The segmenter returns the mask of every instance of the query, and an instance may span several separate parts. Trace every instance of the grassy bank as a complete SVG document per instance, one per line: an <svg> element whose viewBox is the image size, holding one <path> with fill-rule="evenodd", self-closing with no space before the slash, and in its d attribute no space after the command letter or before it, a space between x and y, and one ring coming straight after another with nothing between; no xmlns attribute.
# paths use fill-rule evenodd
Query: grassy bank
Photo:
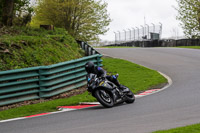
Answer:
<svg viewBox="0 0 200 133"><path fill-rule="evenodd" d="M82 57L84 53L76 42L67 32L66 30L58 28L55 28L55 30L48 31L48 30L34 28L22 27L14 27L10 28L1 28L0 31L0 71L30 67L38 66L47 65L53 64L70 60L75 59Z"/></svg>
<svg viewBox="0 0 200 133"><path fill-rule="evenodd" d="M94 47L97 48L134 48L136 47L126 46L102 46L98 47Z"/></svg>
<svg viewBox="0 0 200 133"><path fill-rule="evenodd" d="M200 124L196 124L194 125L187 126L185 127L181 127L173 129L162 131L157 131L152 133L200 133Z"/></svg>
<svg viewBox="0 0 200 133"><path fill-rule="evenodd" d="M178 48L187 48L196 49L200 49L200 46L178 46Z"/></svg>
<svg viewBox="0 0 200 133"><path fill-rule="evenodd" d="M119 59L107 58L103 58L103 64L105 69L110 73L114 74L119 73L119 80L123 85L127 86L135 93L152 88L157 85L159 85L168 81L157 72L136 64L132 63L131 62ZM87 93L89 92L83 92L85 93L79 95L68 98L59 99L42 103L24 106L7 110L3 111L0 111L0 120L12 118L25 116L30 115L47 112L51 111L55 111L58 106L71 105L75 105L79 103L80 102L90 102L95 101L97 100Z"/></svg>

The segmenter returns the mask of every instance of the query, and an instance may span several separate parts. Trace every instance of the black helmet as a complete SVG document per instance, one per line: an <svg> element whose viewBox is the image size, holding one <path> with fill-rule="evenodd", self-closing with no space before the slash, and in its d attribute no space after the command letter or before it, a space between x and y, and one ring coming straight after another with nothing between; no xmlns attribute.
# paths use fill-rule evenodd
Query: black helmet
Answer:
<svg viewBox="0 0 200 133"><path fill-rule="evenodd" d="M85 64L85 70L88 72L86 73L90 73L94 72L94 63L90 61Z"/></svg>

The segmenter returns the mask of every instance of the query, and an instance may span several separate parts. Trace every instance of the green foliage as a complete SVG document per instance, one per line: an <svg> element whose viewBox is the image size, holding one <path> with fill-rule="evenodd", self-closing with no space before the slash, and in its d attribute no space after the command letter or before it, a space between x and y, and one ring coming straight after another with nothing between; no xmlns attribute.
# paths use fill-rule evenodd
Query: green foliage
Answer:
<svg viewBox="0 0 200 133"><path fill-rule="evenodd" d="M200 36L200 1L198 0L175 0L178 2L178 6L177 10L179 14L178 13L177 19L181 21L182 22L181 25L184 30L185 35L190 38L199 38Z"/></svg>
<svg viewBox="0 0 200 133"><path fill-rule="evenodd" d="M18 11L22 10L29 6L30 2L30 0L17 0L13 1L15 2L15 10Z"/></svg>
<svg viewBox="0 0 200 133"><path fill-rule="evenodd" d="M65 28L74 38L78 40L89 41L98 39L98 35L103 34L108 30L107 26L108 26L111 20L110 21L109 15L107 12L107 3L101 0L65 0L59 1L61 0L38 0L38 4L35 8L35 12L36 14L33 18L33 19L31 23L32 26L37 26L41 24L51 24L57 27Z"/></svg>
<svg viewBox="0 0 200 133"><path fill-rule="evenodd" d="M14 0L13 3L14 7L12 9L12 6L9 6L6 4L5 3L6 0L1 0L0 3L0 25L4 24L6 26L10 26L15 25L20 26L24 26L30 22L31 20L33 9L30 5L30 0ZM8 15L7 18L7 19L11 19L11 25L6 25L4 21L3 23L3 16ZM5 8L10 8L10 10L9 11ZM5 7L6 6L8 7Z"/></svg>
<svg viewBox="0 0 200 133"><path fill-rule="evenodd" d="M10 35L4 35L0 37L0 70L6 70L23 68L37 66L48 65L66 61L82 57L84 55L82 49L81 51L79 47L75 40L63 29L56 28L54 31L49 31L42 29L36 29L25 27L26 28L19 27L21 28L16 28L12 29L12 31L16 30L17 32Z"/></svg>
<svg viewBox="0 0 200 133"><path fill-rule="evenodd" d="M178 48L187 48L196 49L200 49L200 46L178 46Z"/></svg>
<svg viewBox="0 0 200 133"><path fill-rule="evenodd" d="M137 47L129 46L98 46L95 48L135 48Z"/></svg>
<svg viewBox="0 0 200 133"><path fill-rule="evenodd" d="M194 125L187 126L185 127L181 127L169 130L163 131L157 131L152 133L200 133L200 124L196 124Z"/></svg>
<svg viewBox="0 0 200 133"><path fill-rule="evenodd" d="M25 26L29 23L30 23L32 16L33 11L33 7L30 6L30 0L15 0L14 16L13 21L13 25L18 26Z"/></svg>

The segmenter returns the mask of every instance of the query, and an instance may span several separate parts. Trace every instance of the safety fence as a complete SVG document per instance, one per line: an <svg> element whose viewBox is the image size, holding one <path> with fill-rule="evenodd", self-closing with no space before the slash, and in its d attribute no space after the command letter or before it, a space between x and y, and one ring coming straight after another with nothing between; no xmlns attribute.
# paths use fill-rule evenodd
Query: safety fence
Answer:
<svg viewBox="0 0 200 133"><path fill-rule="evenodd" d="M1 71L0 74L0 106L11 104L24 101L43 98L48 98L79 87L86 85L86 77L85 79L86 73L84 67L85 63L89 61L93 61L96 65L101 66L102 64L101 65L102 60L101 59L102 55L99 54L91 48L85 42L83 46L86 50L86 52L91 56L88 56L74 60L69 61L56 64L47 66L43 66L28 68L12 70L5 71Z"/></svg>
<svg viewBox="0 0 200 133"><path fill-rule="evenodd" d="M185 46L200 46L200 39L187 39L173 40L168 39L166 40L149 40L139 41L135 41L125 42L120 44L116 44L106 45L107 46L121 46L136 47L170 47Z"/></svg>
<svg viewBox="0 0 200 133"><path fill-rule="evenodd" d="M85 55L88 56L96 54L101 54L99 52L94 49L94 48L89 45L88 44L87 42L79 41L76 42L80 45L80 47L85 51Z"/></svg>

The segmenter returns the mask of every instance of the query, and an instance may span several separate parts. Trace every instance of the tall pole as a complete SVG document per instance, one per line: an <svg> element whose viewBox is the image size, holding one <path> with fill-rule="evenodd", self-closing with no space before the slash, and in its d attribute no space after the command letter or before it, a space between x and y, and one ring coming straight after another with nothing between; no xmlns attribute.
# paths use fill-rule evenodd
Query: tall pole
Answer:
<svg viewBox="0 0 200 133"><path fill-rule="evenodd" d="M149 30L149 25L148 24L144 24L147 25L147 40L149 37L149 33L150 35Z"/></svg>
<svg viewBox="0 0 200 133"><path fill-rule="evenodd" d="M119 44L121 40L120 34L120 31L118 31L119 35Z"/></svg>
<svg viewBox="0 0 200 133"><path fill-rule="evenodd" d="M159 40L161 38L162 32L162 24L163 23L159 22L160 26L160 33Z"/></svg>
<svg viewBox="0 0 200 133"><path fill-rule="evenodd" d="M151 23L153 26L153 33L155 33L155 24Z"/></svg>
<svg viewBox="0 0 200 133"><path fill-rule="evenodd" d="M132 27L132 28L134 32L134 42L135 40L135 28Z"/></svg>
<svg viewBox="0 0 200 133"><path fill-rule="evenodd" d="M126 30L123 30L125 34L125 43L126 41Z"/></svg>
<svg viewBox="0 0 200 133"><path fill-rule="evenodd" d="M132 38L131 34L132 36L131 31L132 30L128 29L130 33L130 42L131 40L131 36Z"/></svg>
<svg viewBox="0 0 200 133"><path fill-rule="evenodd" d="M139 29L140 28L136 27L138 30L138 41L139 39Z"/></svg>
<svg viewBox="0 0 200 133"><path fill-rule="evenodd" d="M144 26L141 25L141 26L143 30L143 38L144 36Z"/></svg>
<svg viewBox="0 0 200 133"><path fill-rule="evenodd" d="M115 46L117 42L117 34L118 33L114 32L115 36Z"/></svg>

